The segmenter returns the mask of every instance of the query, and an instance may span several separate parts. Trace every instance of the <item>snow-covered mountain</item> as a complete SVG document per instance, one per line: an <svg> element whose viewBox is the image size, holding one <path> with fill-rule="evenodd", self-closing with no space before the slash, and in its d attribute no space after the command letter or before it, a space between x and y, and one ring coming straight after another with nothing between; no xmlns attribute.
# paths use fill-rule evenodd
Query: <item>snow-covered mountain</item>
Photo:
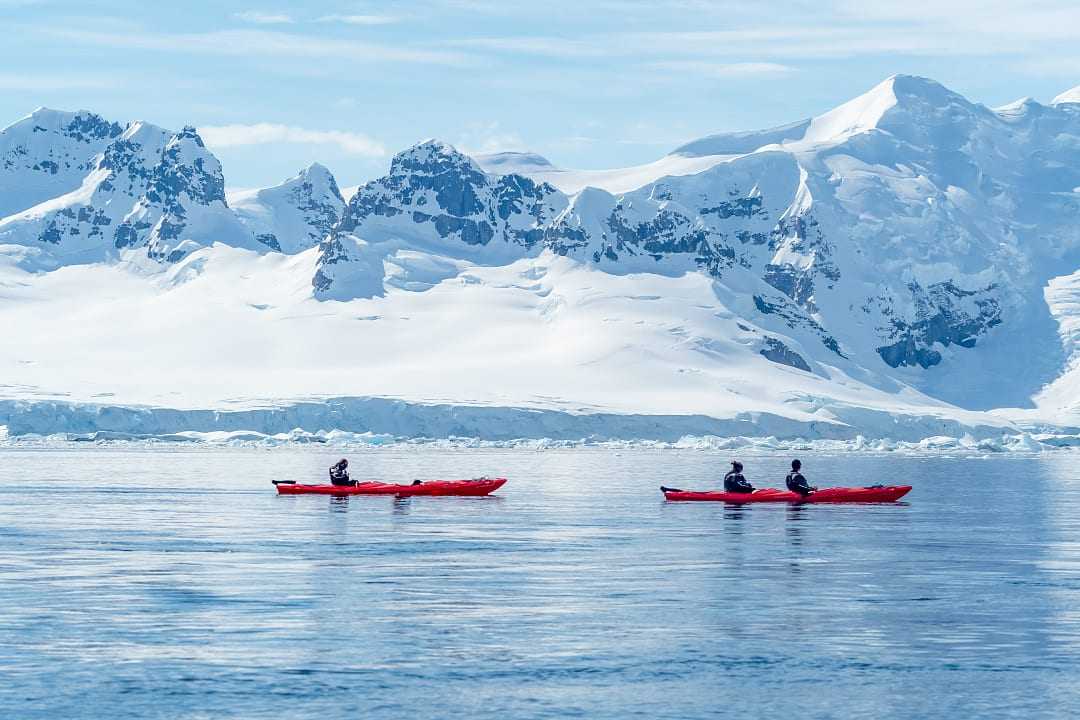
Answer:
<svg viewBox="0 0 1080 720"><path fill-rule="evenodd" d="M205 146L195 129L189 126L175 133L145 122L134 122L122 127L87 112L70 113L42 109L0 132L0 207L12 212L0 212L0 244L17 247L23 265L37 269L114 259L132 251L163 263L176 262L198 247L219 243L258 251L281 250L292 252L312 246L337 222L343 203L332 176L323 167L312 167L279 187L257 192L236 211L228 206L221 164Z"/></svg>
<svg viewBox="0 0 1080 720"><path fill-rule="evenodd" d="M1080 263L1080 225L1077 220L1080 180L1080 107L1065 103L1047 107L1028 100L995 110L972 103L931 80L898 75L825 115L772 130L712 136L677 148L673 156L708 160L702 172L666 176L617 195L592 187L569 196L545 182L560 172L535 155L505 154L480 158L489 171L444 144L424 143L394 158L389 176L362 186L347 208L342 223L322 247L314 285L320 297L369 297L417 272L429 283L458 274L458 261L494 263L547 250L579 259L609 273L647 272L673 276L696 270L714 279L718 297L729 297L743 319L800 343L812 358L786 353L799 368L815 360L858 372L883 373L954 403L977 408L1022 405L1060 373L1066 360L1055 321L1042 293L1054 277L1072 273ZM439 263L409 259L416 250L441 256Z"/></svg>
<svg viewBox="0 0 1080 720"><path fill-rule="evenodd" d="M1055 105L1067 103L1080 103L1080 85L1055 97L1051 104Z"/></svg>
<svg viewBox="0 0 1080 720"><path fill-rule="evenodd" d="M457 260L506 265L543 240L545 232L568 202L565 196L547 184L538 184L521 175L491 175L483 172L475 162L443 142L429 140L397 155L392 161L389 175L360 187L349 203L340 222L319 248L318 270L312 283L319 298L345 299L383 295L389 264L391 284L412 289L425 288L455 274L463 267ZM426 255L417 263L416 252Z"/></svg>
<svg viewBox="0 0 1080 720"><path fill-rule="evenodd" d="M250 230L259 242L274 250L292 254L318 245L339 222L345 203L334 177L328 169L316 163L303 170L299 174L279 185L269 188L238 193L231 198L231 205L243 224Z"/></svg>
<svg viewBox="0 0 1080 720"><path fill-rule="evenodd" d="M0 217L5 217L77 189L94 166L93 159L124 132L122 127L87 112L73 113L59 112L42 108L0 132Z"/></svg>
<svg viewBox="0 0 1080 720"><path fill-rule="evenodd" d="M1073 90L1046 106L1029 99L991 110L924 78L897 75L824 115L761 131L718 134L687 143L649 165L608 171L564 171L534 153L507 153L470 157L441 141L424 141L394 157L387 175L362 185L345 201L328 169L315 165L277 187L234 194L228 207L220 167L189 128L177 135L139 123L122 128L100 121L89 141L69 138L73 115L54 121L55 154L69 159L69 174L23 198L0 224L0 254L48 253L55 265L112 259L117 248L163 261L159 275L139 280L129 292L194 318L201 302L230 343L241 339L237 373L209 382L189 374L188 385L208 405L222 399L218 384L243 397L382 395L414 402L435 398L446 403L737 418L775 432L780 418L818 436L886 433L903 416L913 423L905 432L1007 426L1011 422L1080 425L1077 277L1080 272L1080 105ZM53 279L19 276L17 296L48 304L62 336L65 297L96 273L109 272L111 287L122 285L109 265ZM0 350L0 365L27 387L43 388L51 376L46 360ZM77 382L142 402L166 402L160 395L138 394L107 374L86 369ZM47 142L24 151L14 173L30 174L53 151ZM25 120L0 135L0 148L22 147L27 129ZM144 353L169 343L131 321ZM19 303L9 303L0 318L25 332ZM148 364L156 370L186 355L178 350Z"/></svg>

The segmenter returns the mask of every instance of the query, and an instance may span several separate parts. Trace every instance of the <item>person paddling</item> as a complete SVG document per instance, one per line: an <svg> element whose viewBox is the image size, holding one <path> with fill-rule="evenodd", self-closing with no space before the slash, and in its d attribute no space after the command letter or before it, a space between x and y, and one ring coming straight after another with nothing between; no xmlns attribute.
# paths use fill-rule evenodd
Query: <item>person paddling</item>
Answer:
<svg viewBox="0 0 1080 720"><path fill-rule="evenodd" d="M796 459L791 462L792 471L786 477L786 485L788 490L799 494L804 498L819 488L810 486L801 472L801 461Z"/></svg>
<svg viewBox="0 0 1080 720"><path fill-rule="evenodd" d="M737 461L732 461L732 469L724 476L724 486L725 492L734 493L750 493L754 492L754 488L746 479L742 474L743 468L742 462Z"/></svg>
<svg viewBox="0 0 1080 720"><path fill-rule="evenodd" d="M331 484L335 486L354 486L356 483L350 479L348 471L348 460L343 458L329 468L329 475Z"/></svg>

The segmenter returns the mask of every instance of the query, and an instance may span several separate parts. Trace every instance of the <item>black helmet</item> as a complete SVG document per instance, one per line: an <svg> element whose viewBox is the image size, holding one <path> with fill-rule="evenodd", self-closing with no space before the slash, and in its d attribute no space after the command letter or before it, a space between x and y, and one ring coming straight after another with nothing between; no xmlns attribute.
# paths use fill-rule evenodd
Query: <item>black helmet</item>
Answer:
<svg viewBox="0 0 1080 720"><path fill-rule="evenodd" d="M733 460L731 464L735 471L740 472L743 470L743 464L737 460Z"/></svg>
<svg viewBox="0 0 1080 720"><path fill-rule="evenodd" d="M791 463L791 466L793 470L797 470L801 469L801 461L797 459L793 459Z"/></svg>
<svg viewBox="0 0 1080 720"><path fill-rule="evenodd" d="M337 465L342 466L348 466L348 460L344 458L342 458L342 459L338 461Z"/></svg>

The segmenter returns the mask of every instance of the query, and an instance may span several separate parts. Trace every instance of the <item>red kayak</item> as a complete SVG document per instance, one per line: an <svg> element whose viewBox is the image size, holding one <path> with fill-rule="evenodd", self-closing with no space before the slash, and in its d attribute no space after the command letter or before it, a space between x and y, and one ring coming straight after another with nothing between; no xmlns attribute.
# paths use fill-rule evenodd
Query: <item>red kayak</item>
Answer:
<svg viewBox="0 0 1080 720"><path fill-rule="evenodd" d="M884 503L897 501L911 490L913 486L878 486L874 487L851 488L839 487L821 489L804 497L794 492L769 488L757 490L752 493L732 493L721 491L685 491L669 488L660 488L668 501L714 501L740 504L766 502L811 503Z"/></svg>
<svg viewBox="0 0 1080 720"><path fill-rule="evenodd" d="M353 486L313 485L278 482L274 483L280 495L308 494L339 495L387 495L410 496L485 496L500 488L508 481L504 478L479 478L468 480L437 480L425 481L419 484L399 484L376 482L360 482Z"/></svg>

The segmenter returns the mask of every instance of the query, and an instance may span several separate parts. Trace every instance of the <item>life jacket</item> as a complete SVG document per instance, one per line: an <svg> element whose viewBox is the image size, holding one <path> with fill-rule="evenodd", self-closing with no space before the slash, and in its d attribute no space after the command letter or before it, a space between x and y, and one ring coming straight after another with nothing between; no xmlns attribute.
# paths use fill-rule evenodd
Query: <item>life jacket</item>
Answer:
<svg viewBox="0 0 1080 720"><path fill-rule="evenodd" d="M789 491L805 494L809 492L810 488L806 479L799 471L793 471L787 475L785 482Z"/></svg>

